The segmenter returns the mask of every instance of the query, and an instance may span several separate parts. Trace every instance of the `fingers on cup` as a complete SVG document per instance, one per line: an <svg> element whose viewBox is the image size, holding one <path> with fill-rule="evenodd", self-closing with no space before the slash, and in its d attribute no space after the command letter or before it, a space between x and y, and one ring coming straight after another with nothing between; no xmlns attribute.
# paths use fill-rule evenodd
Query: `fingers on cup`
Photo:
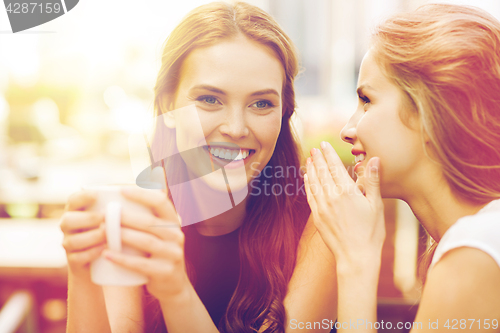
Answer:
<svg viewBox="0 0 500 333"><path fill-rule="evenodd" d="M92 247L99 246L103 244L106 240L104 227L100 227L87 231L78 233L70 234L65 235L64 239L62 244L67 253L68 253L90 249Z"/></svg>
<svg viewBox="0 0 500 333"><path fill-rule="evenodd" d="M150 232L151 230L146 231L123 227L121 230L121 236L122 244L127 245L147 254L147 257L139 256L108 250L103 251L102 256L119 265L147 276L164 275L171 275L176 265L183 261L184 255L183 249L184 241L184 235L180 228L158 228L163 230L162 236L169 240L163 239ZM122 223L124 217L126 220L126 215L122 215ZM148 228L152 230L157 228Z"/></svg>
<svg viewBox="0 0 500 333"><path fill-rule="evenodd" d="M126 227L153 234L162 239L167 240L172 240L172 236L179 233L183 235L178 223L174 222L169 222L159 218L153 215L127 208L128 207L123 207L121 218L121 224Z"/></svg>
<svg viewBox="0 0 500 333"><path fill-rule="evenodd" d="M69 264L75 264L81 266L85 265L98 258L106 247L104 244L103 245L95 246L86 250L82 251L72 252L67 254L67 259Z"/></svg>
<svg viewBox="0 0 500 333"><path fill-rule="evenodd" d="M95 201L97 197L97 193L94 191L84 190L71 194L65 207L65 211L73 211L84 210L92 205Z"/></svg>
<svg viewBox="0 0 500 333"><path fill-rule="evenodd" d="M155 215L161 218L176 220L177 216L175 209L172 203L164 192L144 189L123 189L122 194L129 199L137 202L151 209Z"/></svg>
<svg viewBox="0 0 500 333"><path fill-rule="evenodd" d="M105 249L102 254L105 258L121 266L144 275L149 277L155 275L158 271L158 265L149 258L138 256L129 255L117 252L115 252ZM165 266L171 266L166 263L161 263L161 267L163 270Z"/></svg>
<svg viewBox="0 0 500 333"><path fill-rule="evenodd" d="M88 212L72 211L68 211L63 214L60 224L60 229L65 233L75 233L99 227L104 221L104 214L96 211Z"/></svg>
<svg viewBox="0 0 500 333"><path fill-rule="evenodd" d="M180 259L183 255L183 248L184 240L183 236L179 236L176 231L172 233L172 240L163 240L151 234L127 228L122 228L121 233L122 242L125 244L152 255L163 257L168 257L174 260Z"/></svg>

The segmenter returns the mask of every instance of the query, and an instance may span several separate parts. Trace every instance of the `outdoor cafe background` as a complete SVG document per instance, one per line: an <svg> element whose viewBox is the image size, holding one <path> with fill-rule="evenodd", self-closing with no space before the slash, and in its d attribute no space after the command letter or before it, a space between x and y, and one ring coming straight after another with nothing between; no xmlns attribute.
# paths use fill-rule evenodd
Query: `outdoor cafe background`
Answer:
<svg viewBox="0 0 500 333"><path fill-rule="evenodd" d="M82 184L97 182L133 182L128 143L128 136L139 131L134 120L137 115L151 112L154 82L159 68L162 43L173 28L189 10L209 0L161 1L82 0L73 10L55 20L23 32L12 34L6 12L0 7L0 309L0 330L10 325L13 331L40 332L64 332L66 312L66 268L58 222L69 194L79 189ZM357 70L366 48L370 29L392 12L413 9L428 1L418 0L248 0L273 14L298 47L304 72L297 81L298 118L294 119L306 152L322 140L330 140L348 167L354 165L349 145L340 141L338 134L357 104L355 92ZM416 310L419 296L419 285L416 276L417 256L425 250L427 238L405 203L386 199L387 232L379 291L379 315L387 320L394 318L412 318ZM500 1L496 0L440 1L480 6L500 19Z"/></svg>

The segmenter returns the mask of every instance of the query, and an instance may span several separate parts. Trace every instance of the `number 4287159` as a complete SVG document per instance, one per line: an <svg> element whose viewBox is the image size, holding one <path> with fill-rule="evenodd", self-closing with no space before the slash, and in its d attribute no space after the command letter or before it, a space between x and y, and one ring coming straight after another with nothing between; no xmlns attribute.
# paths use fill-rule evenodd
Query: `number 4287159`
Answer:
<svg viewBox="0 0 500 333"><path fill-rule="evenodd" d="M499 324L497 319L469 319L449 319L445 322L444 327L450 329L475 329L473 328L480 329L497 329Z"/></svg>
<svg viewBox="0 0 500 333"><path fill-rule="evenodd" d="M47 14L54 13L59 13L62 9L60 3L9 3L5 10L9 13L19 14L24 13L24 14L29 13L49 13Z"/></svg>

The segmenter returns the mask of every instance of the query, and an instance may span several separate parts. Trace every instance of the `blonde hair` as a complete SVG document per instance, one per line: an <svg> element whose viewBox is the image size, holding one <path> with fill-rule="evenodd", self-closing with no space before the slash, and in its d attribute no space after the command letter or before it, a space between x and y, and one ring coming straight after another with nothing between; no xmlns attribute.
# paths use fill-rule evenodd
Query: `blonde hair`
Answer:
<svg viewBox="0 0 500 333"><path fill-rule="evenodd" d="M440 4L424 5L414 12L395 15L377 28L372 40L372 50L377 62L385 72L404 92L407 108L420 118L423 132L428 138L429 155L442 166L444 176L453 191L458 197L474 203L485 203L500 197L500 22L486 12L474 7ZM402 119L410 115L403 111Z"/></svg>
<svg viewBox="0 0 500 333"><path fill-rule="evenodd" d="M470 202L483 204L500 197L500 22L486 12L474 7L440 4L423 5L414 12L395 15L379 26L372 38L372 49L374 57L387 76L403 90L404 100L401 116L406 123L413 114L420 118L422 131L428 139L428 155L442 167L443 174L451 189L458 197ZM423 283L437 244L431 240L431 245L423 255L419 267L419 275Z"/></svg>

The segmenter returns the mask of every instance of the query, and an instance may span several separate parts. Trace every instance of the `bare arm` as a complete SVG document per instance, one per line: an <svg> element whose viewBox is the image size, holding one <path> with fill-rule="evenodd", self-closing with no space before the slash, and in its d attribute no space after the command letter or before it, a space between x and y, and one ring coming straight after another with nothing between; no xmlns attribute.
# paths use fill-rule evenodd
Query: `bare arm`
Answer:
<svg viewBox="0 0 500 333"><path fill-rule="evenodd" d="M111 332L107 317L102 288L94 284L90 281L90 277L87 279L74 275L70 273L68 277L68 316L66 332L70 333L99 332Z"/></svg>
<svg viewBox="0 0 500 333"><path fill-rule="evenodd" d="M337 296L336 265L334 256L324 243L314 224L311 216L308 221L301 238L298 249L296 266L289 284L289 290L284 302L284 304L287 314L286 332L329 332L337 317ZM314 329L314 322L320 323ZM309 322L312 329L306 328Z"/></svg>
<svg viewBox="0 0 500 333"><path fill-rule="evenodd" d="M97 213L84 211L95 201L95 196L91 193L83 191L74 194L69 198L65 211L61 219L60 227L64 234L63 246L66 251L68 266L68 315L66 332L71 333L98 332L110 332L103 295L101 287L96 285L91 282L89 266L91 261L97 258L104 248L105 240L104 229L100 226L104 219L104 215Z"/></svg>
<svg viewBox="0 0 500 333"><path fill-rule="evenodd" d="M109 324L111 328L111 332L116 333L124 332L131 333L145 333L145 326L142 299L143 293L142 286L134 287L110 286L102 286L105 302L107 315L109 319Z"/></svg>
<svg viewBox="0 0 500 333"><path fill-rule="evenodd" d="M500 268L489 255L478 249L463 247L449 251L432 269L426 283L417 315L411 332L449 332L456 329L462 332L500 332Z"/></svg>
<svg viewBox="0 0 500 333"><path fill-rule="evenodd" d="M160 301L164 319L170 333L196 332L205 333L215 333L219 332L203 304L191 284L189 284L184 292L166 301Z"/></svg>

